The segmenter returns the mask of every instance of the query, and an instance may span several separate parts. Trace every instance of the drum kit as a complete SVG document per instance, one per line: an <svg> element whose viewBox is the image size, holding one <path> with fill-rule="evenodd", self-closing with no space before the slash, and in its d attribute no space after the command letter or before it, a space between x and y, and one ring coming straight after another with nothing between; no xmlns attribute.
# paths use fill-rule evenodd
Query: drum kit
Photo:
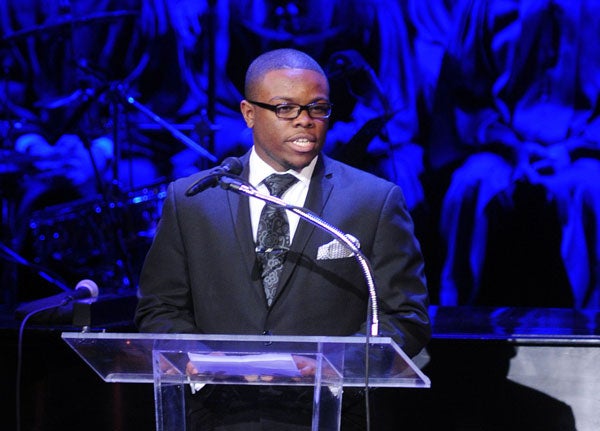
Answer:
<svg viewBox="0 0 600 431"><path fill-rule="evenodd" d="M163 182L126 193L124 199L109 201L100 198L79 200L64 204L47 207L32 214L29 225L32 241L33 263L38 266L50 267L56 272L69 275L73 279L91 278L100 285L106 287L119 285L117 290L135 288L143 260L154 235L159 220L163 202L166 195L166 186Z"/></svg>
<svg viewBox="0 0 600 431"><path fill-rule="evenodd" d="M153 237L166 193L166 184L162 182L124 190L118 185L116 167L113 171L113 179L103 193L93 197L44 207L31 213L27 233L29 244L26 253L14 248L11 229L14 212L9 210L20 197L17 185L25 175L35 175L36 165L43 158L7 149L0 152L0 206L2 213L0 220L0 263L21 264L46 279L45 274L58 274L57 279L50 279L51 283L63 290L69 289L75 279L92 278L101 286L118 291L136 288L139 273L145 255ZM156 129L165 131L178 141L212 163L218 162L216 157L186 134L189 128L171 124L126 93L128 86L109 83L97 91L80 90L81 97L72 94L56 100L45 108L50 109L70 103L81 98L100 98L100 92L112 92L107 99L118 105L120 112L129 109L136 111L149 119ZM52 32L67 32L75 27L118 20L134 16L138 12L124 11L114 11L78 17L72 17L6 34L0 41L1 45L12 46L25 40ZM118 166L120 152L118 139L114 139L114 166ZM211 134L216 128L210 127L207 133ZM5 132L2 136L11 136ZM12 298L19 296L13 293Z"/></svg>

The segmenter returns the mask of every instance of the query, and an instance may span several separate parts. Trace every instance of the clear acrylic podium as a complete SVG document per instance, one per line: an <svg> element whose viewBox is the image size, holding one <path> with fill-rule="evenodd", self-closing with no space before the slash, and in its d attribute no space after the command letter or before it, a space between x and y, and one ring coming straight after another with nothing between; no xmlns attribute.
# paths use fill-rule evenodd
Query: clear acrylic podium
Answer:
<svg viewBox="0 0 600 431"><path fill-rule="evenodd" d="M268 336L164 334L66 332L61 336L75 352L106 382L137 383L152 383L154 387L156 426L157 431L185 430L185 392L199 390L206 384L231 385L262 385L309 386L314 388L312 430L319 430L322 424L340 424L343 387L383 387L428 388L431 382L390 337L369 337L367 346L365 337ZM300 360L314 365L314 375L302 376L295 364ZM189 364L193 364L197 373L189 374ZM325 396L331 402L321 403Z"/></svg>

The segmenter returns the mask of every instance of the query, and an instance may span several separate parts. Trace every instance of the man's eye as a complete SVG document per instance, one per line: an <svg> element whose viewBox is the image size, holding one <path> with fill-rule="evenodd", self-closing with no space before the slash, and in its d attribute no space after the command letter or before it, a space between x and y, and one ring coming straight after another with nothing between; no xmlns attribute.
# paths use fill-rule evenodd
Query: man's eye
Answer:
<svg viewBox="0 0 600 431"><path fill-rule="evenodd" d="M327 106L323 105L318 105L311 107L311 111L316 114L325 114L328 110Z"/></svg>
<svg viewBox="0 0 600 431"><path fill-rule="evenodd" d="M280 113L289 113L295 111L297 108L295 106L291 105L281 105L277 107L277 108Z"/></svg>

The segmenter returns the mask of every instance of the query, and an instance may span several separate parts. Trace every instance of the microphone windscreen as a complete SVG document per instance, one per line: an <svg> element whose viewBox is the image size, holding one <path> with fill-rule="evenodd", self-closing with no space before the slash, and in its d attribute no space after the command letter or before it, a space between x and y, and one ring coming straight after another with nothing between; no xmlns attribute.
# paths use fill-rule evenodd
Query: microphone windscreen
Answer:
<svg viewBox="0 0 600 431"><path fill-rule="evenodd" d="M88 279L84 279L80 281L76 284L75 290L76 292L81 289L85 289L85 290L89 291L89 296L86 297L94 298L98 297L99 293L99 289L97 285L93 280Z"/></svg>

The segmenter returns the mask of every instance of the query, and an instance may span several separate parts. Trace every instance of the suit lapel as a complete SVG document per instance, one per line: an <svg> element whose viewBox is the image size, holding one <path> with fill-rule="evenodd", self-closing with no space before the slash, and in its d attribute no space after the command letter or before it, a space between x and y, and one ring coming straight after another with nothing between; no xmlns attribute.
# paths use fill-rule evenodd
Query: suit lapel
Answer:
<svg viewBox="0 0 600 431"><path fill-rule="evenodd" d="M231 218L235 233L237 242L244 260L244 284L250 279L254 291L260 296L265 304L263 288L256 265L255 247L252 230L249 206L248 201L249 197L232 192L230 192L227 197ZM248 181L248 153L240 159L245 167L240 176Z"/></svg>
<svg viewBox="0 0 600 431"><path fill-rule="evenodd" d="M315 168L304 207L319 216L323 213L323 210L333 190L333 175L328 169L328 163L324 162L324 157L320 156ZM301 219L291 245L289 254L283 269L279 286L277 296L285 289L292 273L298 264L301 256L314 232L317 227L305 220Z"/></svg>

